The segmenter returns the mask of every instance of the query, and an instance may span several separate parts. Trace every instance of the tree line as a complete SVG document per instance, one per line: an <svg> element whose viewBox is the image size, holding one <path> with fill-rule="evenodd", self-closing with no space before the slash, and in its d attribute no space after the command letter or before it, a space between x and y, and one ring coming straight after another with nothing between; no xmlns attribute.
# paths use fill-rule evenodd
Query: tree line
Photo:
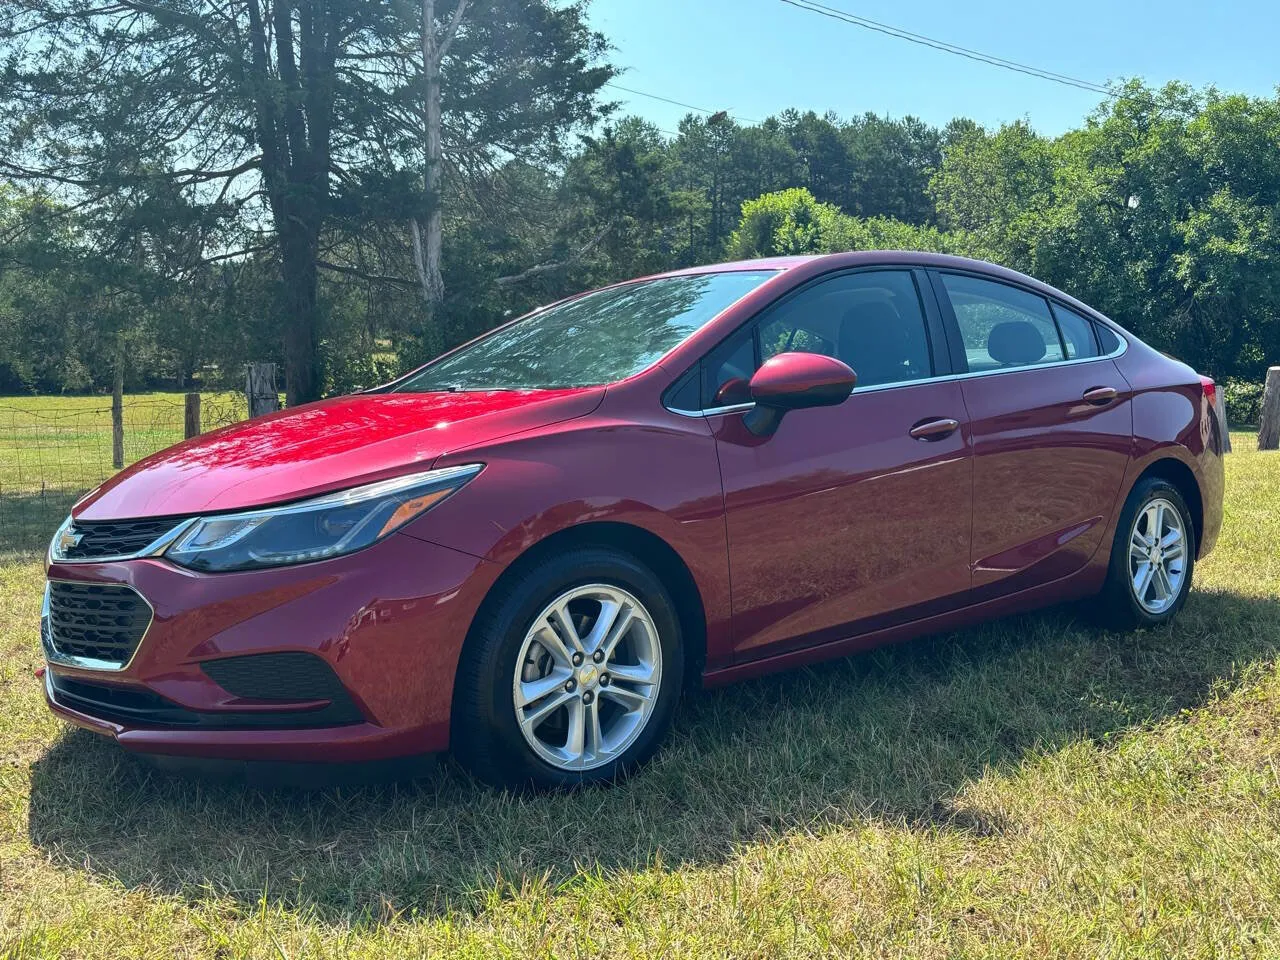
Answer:
<svg viewBox="0 0 1280 960"><path fill-rule="evenodd" d="M686 116L672 133L617 110L607 38L591 28L585 4L544 0L109 0L23 0L0 11L0 392L102 389L121 368L131 387L238 381L248 360L279 360L291 404L376 383L539 303L628 276L731 258L872 248L932 249L977 256L1034 274L1090 303L1157 346L1248 393L1280 356L1280 99L1132 82L1116 86L1077 130L1045 138L1023 121L988 130L963 117L937 128L914 118L842 117L794 108L752 125L721 114Z"/></svg>

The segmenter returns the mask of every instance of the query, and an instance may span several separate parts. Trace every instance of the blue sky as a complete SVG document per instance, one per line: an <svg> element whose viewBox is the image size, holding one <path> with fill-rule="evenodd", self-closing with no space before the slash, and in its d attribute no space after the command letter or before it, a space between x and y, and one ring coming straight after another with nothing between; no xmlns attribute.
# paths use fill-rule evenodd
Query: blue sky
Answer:
<svg viewBox="0 0 1280 960"><path fill-rule="evenodd" d="M790 106L854 115L868 110L897 117L910 113L936 125L962 114L988 126L1025 118L1040 132L1053 136L1079 124L1101 99L1095 94L970 61L805 12L776 0L591 0L589 19L614 43L613 63L626 69L620 84L749 119L759 119ZM1065 3L919 0L910 4L888 0L822 0L826 5L994 55L1095 82L1137 75L1154 84L1176 79L1236 92L1271 96L1280 80L1280 3L1255 0L1219 4L1181 0L1126 2L1075 0ZM687 110L609 89L625 108L671 130Z"/></svg>

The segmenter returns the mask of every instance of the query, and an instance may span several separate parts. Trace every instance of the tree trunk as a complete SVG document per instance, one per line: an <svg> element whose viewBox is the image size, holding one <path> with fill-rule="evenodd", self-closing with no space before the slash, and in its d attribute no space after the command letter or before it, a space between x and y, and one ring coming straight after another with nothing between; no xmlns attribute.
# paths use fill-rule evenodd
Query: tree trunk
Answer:
<svg viewBox="0 0 1280 960"><path fill-rule="evenodd" d="M415 262L425 301L430 309L443 298L443 281L441 272L442 208L440 195L442 158L440 84L441 55L435 29L435 0L422 0L422 18L421 49L423 61L424 131L424 196L427 208L424 229L416 219L411 223Z"/></svg>
<svg viewBox="0 0 1280 960"><path fill-rule="evenodd" d="M284 340L284 371L287 405L293 406L319 399L321 391L318 344L319 311L317 294L318 274L316 263L318 236L308 226L295 221L288 226L281 238L282 270L285 321Z"/></svg>
<svg viewBox="0 0 1280 960"><path fill-rule="evenodd" d="M323 3L261 5L260 0L247 0L256 134L262 152L261 169L280 248L286 395L290 406L319 398L322 385L319 354L318 265L319 237L328 203L334 56L332 44L333 15ZM263 17L264 8L272 18L273 30L269 32ZM295 56L295 6L298 48ZM272 49L275 56L273 77Z"/></svg>
<svg viewBox="0 0 1280 960"><path fill-rule="evenodd" d="M441 69L443 60L463 20L470 0L459 0L449 22L438 36L435 24L435 0L422 0L421 49L423 63L424 133L424 198L426 203L425 228L414 218L410 223L415 265L429 316L443 299L444 287L441 269L443 238L442 169Z"/></svg>
<svg viewBox="0 0 1280 960"><path fill-rule="evenodd" d="M1265 382L1261 412L1258 445L1258 450L1280 450L1280 366L1271 366L1268 371Z"/></svg>

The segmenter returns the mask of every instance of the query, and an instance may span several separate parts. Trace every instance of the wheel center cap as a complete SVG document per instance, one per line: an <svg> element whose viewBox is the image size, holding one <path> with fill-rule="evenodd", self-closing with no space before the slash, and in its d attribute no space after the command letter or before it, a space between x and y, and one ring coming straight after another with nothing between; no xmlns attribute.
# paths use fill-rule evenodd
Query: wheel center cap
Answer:
<svg viewBox="0 0 1280 960"><path fill-rule="evenodd" d="M581 686L585 688L593 686L597 681L599 677L599 668L594 664L588 664L581 667L578 671L578 681Z"/></svg>

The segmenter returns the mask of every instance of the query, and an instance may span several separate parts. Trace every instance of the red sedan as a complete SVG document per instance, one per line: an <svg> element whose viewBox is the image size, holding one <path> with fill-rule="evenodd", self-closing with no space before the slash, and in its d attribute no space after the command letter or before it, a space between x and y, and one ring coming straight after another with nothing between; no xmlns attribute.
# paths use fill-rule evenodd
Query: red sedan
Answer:
<svg viewBox="0 0 1280 960"><path fill-rule="evenodd" d="M1223 432L1214 410L1214 385L1064 293L1012 271L951 256L877 252L724 264L623 283L533 312L379 389L295 408L176 445L122 472L79 502L51 544L42 630L48 702L57 714L141 752L238 759L354 761L446 750L487 782L552 786L611 779L636 767L660 745L685 686L719 684L1089 594L1121 626L1159 625L1176 615L1222 523Z"/></svg>

